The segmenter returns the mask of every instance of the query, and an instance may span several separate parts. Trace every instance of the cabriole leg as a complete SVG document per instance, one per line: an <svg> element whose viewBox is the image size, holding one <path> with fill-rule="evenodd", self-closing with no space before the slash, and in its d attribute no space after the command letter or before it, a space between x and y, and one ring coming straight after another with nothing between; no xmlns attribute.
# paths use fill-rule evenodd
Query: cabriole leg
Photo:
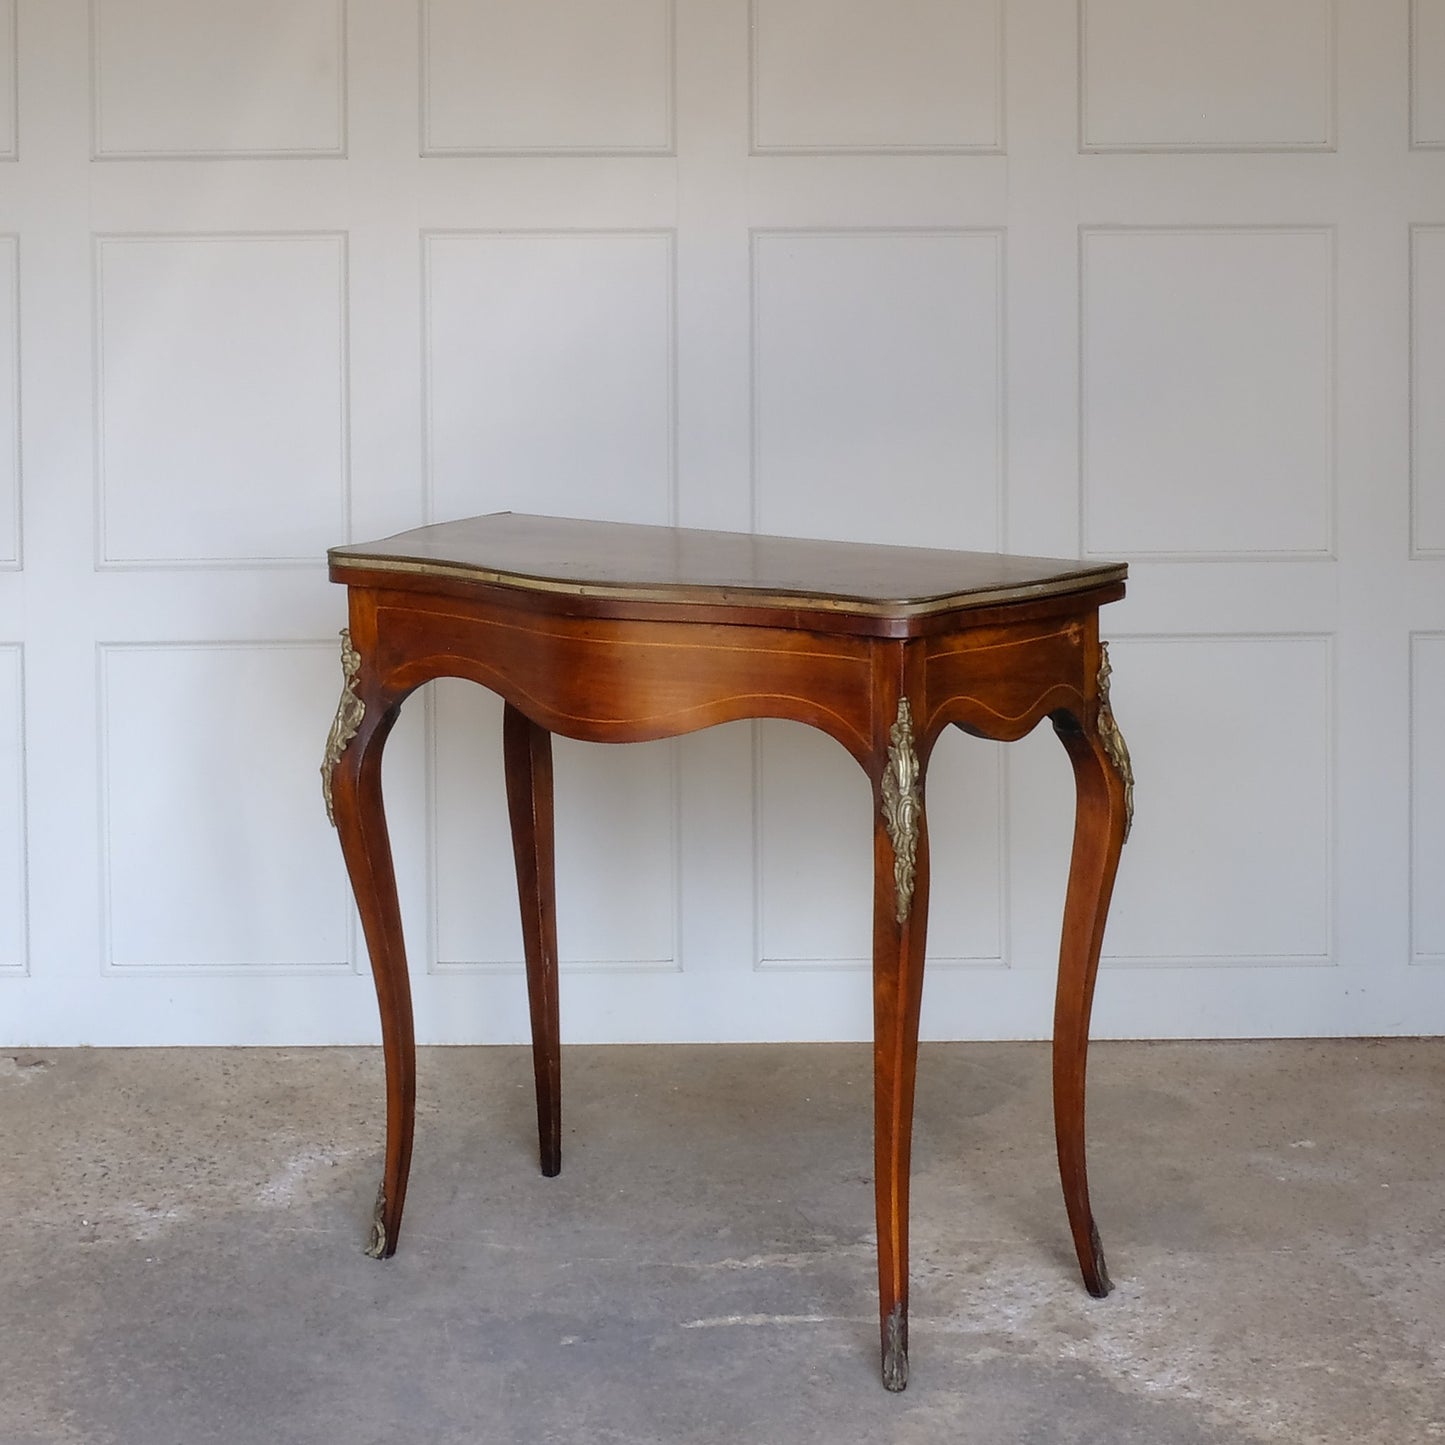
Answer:
<svg viewBox="0 0 1445 1445"><path fill-rule="evenodd" d="M1086 723L1070 714L1056 714L1052 721L1072 760L1077 792L1075 833L1063 924L1053 1040L1053 1084L1056 1140L1061 1180L1072 1234L1085 1285L1091 1295L1102 1298L1112 1289L1089 1198L1086 1155L1085 1094L1089 1026L1095 983L1109 905L1122 847L1132 821L1133 777L1128 752L1113 717L1108 696L1109 662L1103 647L1096 718Z"/></svg>
<svg viewBox="0 0 1445 1445"><path fill-rule="evenodd" d="M362 702L367 695L360 656L351 645L349 632L342 632L344 687L322 765L323 792L329 815L337 829L370 956L379 1005L386 1076L387 1115L385 1164L366 1252L377 1259L395 1253L407 1186L414 1129L416 1068L413 1017L401 917L381 788L383 749L399 711L400 700Z"/></svg>
<svg viewBox="0 0 1445 1445"><path fill-rule="evenodd" d="M552 752L550 732L534 723L511 705L505 704L503 731L506 783L521 912L530 1011L541 1170L546 1177L558 1175L561 1161L560 1043L555 898Z"/></svg>
<svg viewBox="0 0 1445 1445"><path fill-rule="evenodd" d="M879 791L879 810L874 839L874 922L873 945L875 1154L875 1194L877 1218L880 1338L883 1384L891 1391L903 1391L908 1381L908 1227L911 1144L928 901L928 850L919 761L915 750L907 700L902 701L890 737L891 743Z"/></svg>

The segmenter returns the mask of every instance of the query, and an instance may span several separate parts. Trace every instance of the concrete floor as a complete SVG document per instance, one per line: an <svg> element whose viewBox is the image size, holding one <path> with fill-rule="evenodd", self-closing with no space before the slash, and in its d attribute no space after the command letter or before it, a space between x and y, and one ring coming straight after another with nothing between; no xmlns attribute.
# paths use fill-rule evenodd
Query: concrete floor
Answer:
<svg viewBox="0 0 1445 1445"><path fill-rule="evenodd" d="M398 1257L381 1265L362 1256L382 1143L380 1059L374 1050L0 1053L0 1426L2 1445L143 1445L509 1442L759 1442L1167 1445L1424 1445L1445 1438L1445 1041L1095 1045L1090 1128L1095 1205L1117 1289L1108 1301L1089 1300L1076 1276L1051 1154L1046 1051L1036 1044L925 1047L914 1145L911 1385L896 1397L878 1383L870 1160L869 1050L855 1046L570 1049L564 1055L566 1126L563 1175L547 1181L536 1172L529 1057L518 1049L425 1051L413 1183Z"/></svg>

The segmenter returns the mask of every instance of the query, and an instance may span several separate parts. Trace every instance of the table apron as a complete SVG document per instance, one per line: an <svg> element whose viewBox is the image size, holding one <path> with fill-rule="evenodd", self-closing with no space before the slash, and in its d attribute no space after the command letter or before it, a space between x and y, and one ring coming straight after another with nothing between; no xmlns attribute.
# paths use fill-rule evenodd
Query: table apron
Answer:
<svg viewBox="0 0 1445 1445"><path fill-rule="evenodd" d="M1095 695L1098 664L1098 613L1092 613L980 628L924 640L922 735L929 746L944 726L955 724L976 735L999 741L1015 741L1030 732L1045 716L1065 711L1081 721Z"/></svg>
<svg viewBox="0 0 1445 1445"><path fill-rule="evenodd" d="M1092 696L1092 670L1097 667L1097 610L997 622L909 640L819 633L802 629L548 615L494 604L468 605L449 599L351 589L352 634L365 659L363 689L392 705L435 677L465 678L492 690L548 731L587 742L629 742L671 737L741 718L779 718L810 724L834 738L871 772L899 696L909 696L923 757L948 724L997 741L1021 738L1049 714L1063 710L1081 718Z"/></svg>

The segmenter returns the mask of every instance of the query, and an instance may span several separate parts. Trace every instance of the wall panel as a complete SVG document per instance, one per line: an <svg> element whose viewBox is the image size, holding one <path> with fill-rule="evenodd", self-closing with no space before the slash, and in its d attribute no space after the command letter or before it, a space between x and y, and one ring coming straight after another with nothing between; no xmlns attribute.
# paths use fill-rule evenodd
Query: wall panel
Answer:
<svg viewBox="0 0 1445 1445"><path fill-rule="evenodd" d="M19 314L19 238L0 234L0 569L20 567L22 555L22 483L20 437L20 382L21 368Z"/></svg>
<svg viewBox="0 0 1445 1445"><path fill-rule="evenodd" d="M580 744L561 738L554 740L559 952L562 969L676 967L677 839L674 747L668 742L617 747ZM472 684L448 678L435 684L431 746L435 933L435 968L444 972L522 967L522 943L503 775L501 701Z"/></svg>
<svg viewBox="0 0 1445 1445"><path fill-rule="evenodd" d="M335 647L330 644L101 644L99 657L103 869L104 969L121 973L251 970L280 971L351 970L350 909L340 854L320 801L319 754L336 695Z"/></svg>
<svg viewBox="0 0 1445 1445"><path fill-rule="evenodd" d="M873 872L871 789L859 764L833 741L795 725L768 723L760 728L757 772L760 927L759 951L761 968L865 967L871 962ZM935 885L928 918L929 967L959 963L999 965L1004 957L1003 786L1001 747L951 733L941 740L929 765L927 793L931 867Z"/></svg>
<svg viewBox="0 0 1445 1445"><path fill-rule="evenodd" d="M340 0L91 0L94 154L100 159L182 156L339 156L344 154L346 131L345 40L346 6Z"/></svg>
<svg viewBox="0 0 1445 1445"><path fill-rule="evenodd" d="M1081 0L1081 144L1087 150L1287 150L1331 148L1334 138L1334 7L1330 0L1156 0Z"/></svg>
<svg viewBox="0 0 1445 1445"><path fill-rule="evenodd" d="M24 655L22 646L0 643L0 976L25 975L29 964L29 903L27 883L27 781L26 777Z"/></svg>
<svg viewBox="0 0 1445 1445"><path fill-rule="evenodd" d="M1082 234L1081 435L1085 549L1095 555L1239 556L1268 554L1324 557L1332 550L1334 522L1334 267L1332 234L1324 229L1222 228L1194 230L1095 229Z"/></svg>
<svg viewBox="0 0 1445 1445"><path fill-rule="evenodd" d="M1445 0L1411 0L1411 142L1418 148L1445 148Z"/></svg>
<svg viewBox="0 0 1445 1445"><path fill-rule="evenodd" d="M18 96L18 33L16 0L0 0L0 160L13 160L19 157Z"/></svg>
<svg viewBox="0 0 1445 1445"><path fill-rule="evenodd" d="M96 241L96 406L100 563L104 565L174 565L309 562L348 532L348 365L345 237L334 235L109 235Z"/></svg>
<svg viewBox="0 0 1445 1445"><path fill-rule="evenodd" d="M1445 632L1412 636L1411 734L1412 738L1412 903L1411 916L1412 958L1414 962L1445 963L1445 749L1438 745L1440 719L1445 716Z"/></svg>
<svg viewBox="0 0 1445 1445"><path fill-rule="evenodd" d="M1412 544L1416 556L1445 557L1445 226L1416 227L1411 233L1411 396Z"/></svg>
<svg viewBox="0 0 1445 1445"><path fill-rule="evenodd" d="M993 232L764 233L754 237L753 275L754 515L760 532L990 549L998 545L1004 460L1002 426L1003 237Z"/></svg>
<svg viewBox="0 0 1445 1445"><path fill-rule="evenodd" d="M1129 710L1123 720L1138 781L1136 822L1119 880L1105 953L1111 961L1198 963L1327 963L1333 961L1334 755L1332 639L1319 636L1119 638L1110 646L1115 672L1128 677Z"/></svg>
<svg viewBox="0 0 1445 1445"><path fill-rule="evenodd" d="M751 80L754 148L758 152L993 152L1003 147L1003 6L993 0L752 0Z"/></svg>
<svg viewBox="0 0 1445 1445"><path fill-rule="evenodd" d="M426 236L424 251L427 454L430 509L436 519L496 510L573 514L625 521L666 523L674 512L674 322L672 239L667 233L445 233Z"/></svg>
<svg viewBox="0 0 1445 1445"><path fill-rule="evenodd" d="M524 7L501 0L423 0L423 153L432 155L506 153L664 154L673 148L673 0L533 0Z"/></svg>

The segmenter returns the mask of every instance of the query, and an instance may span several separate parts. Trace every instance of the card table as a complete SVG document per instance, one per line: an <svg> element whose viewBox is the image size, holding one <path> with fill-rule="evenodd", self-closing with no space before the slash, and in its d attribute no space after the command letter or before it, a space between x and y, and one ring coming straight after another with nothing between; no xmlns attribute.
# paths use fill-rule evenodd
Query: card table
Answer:
<svg viewBox="0 0 1445 1445"><path fill-rule="evenodd" d="M1072 761L1077 803L1057 980L1052 1059L1056 1148L1068 1219L1086 1289L1101 1297L1111 1288L1089 1201L1085 1148L1085 1086L1089 1017L1110 896L1134 804L1131 760L1110 706L1108 645L1099 640L1099 608L1124 596L1125 564L819 541L499 513L427 526L376 542L330 549L330 579L348 587L349 626L342 634L343 690L322 763L324 802L338 833L368 946L380 1010L387 1094L385 1162L368 1252L384 1258L397 1249L412 1150L415 1098L415 1045L406 955L381 785L383 747L407 695L435 677L468 678L502 697L504 770L523 927L542 1173L560 1171L561 1122L551 734L609 744L663 738L742 718L786 718L820 728L852 754L870 779L873 796L873 974L875 1183L882 1381L901 1391L908 1376L907 1242L911 1135L929 887L925 778L932 747L950 724L984 739L1016 741L1048 718Z"/></svg>

